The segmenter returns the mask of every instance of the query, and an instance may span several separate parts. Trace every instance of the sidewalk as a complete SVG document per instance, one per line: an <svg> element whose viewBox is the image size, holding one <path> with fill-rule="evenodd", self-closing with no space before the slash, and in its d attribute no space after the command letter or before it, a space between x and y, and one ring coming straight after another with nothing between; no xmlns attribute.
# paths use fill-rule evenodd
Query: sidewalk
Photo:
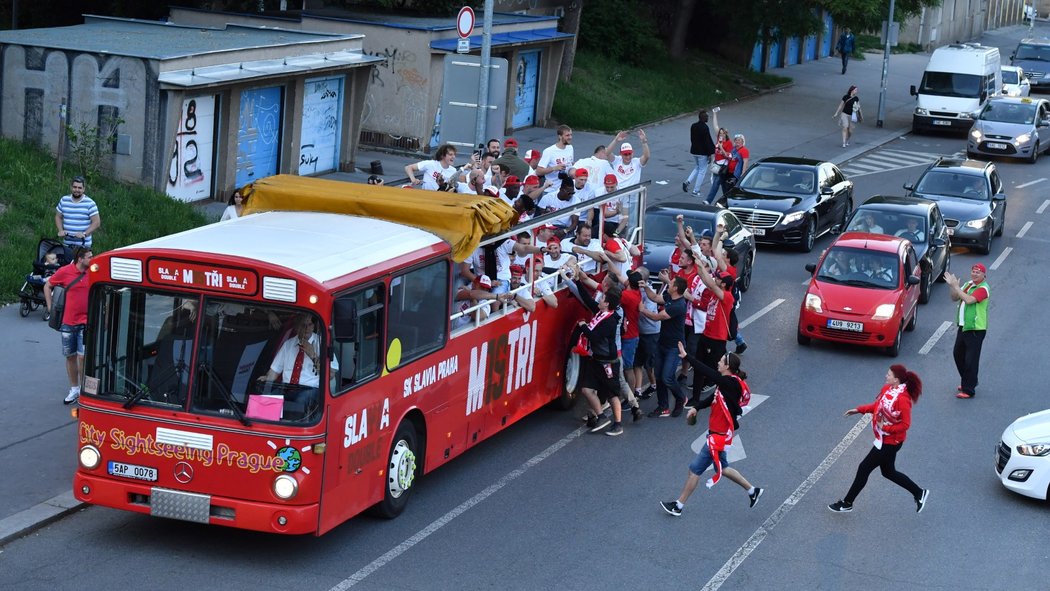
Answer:
<svg viewBox="0 0 1050 591"><path fill-rule="evenodd" d="M789 88L722 105L718 123L735 133L744 133L753 159L777 155L803 156L841 163L909 132L914 99L908 93L909 84L919 84L928 54L890 56L883 128L875 127L882 67L882 54L867 54L864 61L851 60L847 75L840 75L840 62L833 57L776 71L795 80ZM0 382L7 386L0 400L0 460L8 472L0 484L0 546L78 508L69 491L76 460L76 425L61 400L67 388L58 335L47 327L38 311L25 318L19 317L17 304L0 308L0 361ZM693 164L688 152L689 127L695 120L695 113L646 127L653 155L642 176L653 181L649 201L689 198L680 187ZM840 132L832 116L842 95L852 83L858 85L865 116L848 149L842 149ZM403 166L416 160L386 153L360 151L357 162L363 166L380 159L388 180L403 178ZM515 133L522 150L543 148L555 142L554 130L534 128ZM1028 28L1017 26L990 32L981 40L1006 50L1027 34ZM573 140L577 158L588 157L597 145L609 143L611 136L576 131ZM365 182L368 172L329 174L336 179ZM203 207L217 219L225 205L212 202Z"/></svg>

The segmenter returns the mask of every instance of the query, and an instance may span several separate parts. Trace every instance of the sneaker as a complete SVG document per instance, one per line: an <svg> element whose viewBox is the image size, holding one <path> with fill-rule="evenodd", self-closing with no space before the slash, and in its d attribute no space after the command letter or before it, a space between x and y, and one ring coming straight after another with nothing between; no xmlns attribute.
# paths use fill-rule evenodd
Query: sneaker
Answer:
<svg viewBox="0 0 1050 591"><path fill-rule="evenodd" d="M69 392L63 400L63 404L67 405L71 404L77 401L80 395L80 387L71 387Z"/></svg>
<svg viewBox="0 0 1050 591"><path fill-rule="evenodd" d="M604 435L611 436L618 436L623 434L623 430L621 422L616 422L612 424L611 428L606 431Z"/></svg>
<svg viewBox="0 0 1050 591"><path fill-rule="evenodd" d="M682 185L682 191L685 193L689 192L688 186L688 182L683 182Z"/></svg>
<svg viewBox="0 0 1050 591"><path fill-rule="evenodd" d="M684 405L676 404L675 408L670 412L670 417L675 418L681 416L684 411Z"/></svg>
<svg viewBox="0 0 1050 591"><path fill-rule="evenodd" d="M611 424L611 420L604 414L600 417L595 417L594 422L588 421L588 425L590 433L596 433L601 430L607 427Z"/></svg>
<svg viewBox="0 0 1050 591"><path fill-rule="evenodd" d="M753 494L749 494L750 504L750 508L753 508L757 503L762 494L763 494L764 490L763 488L755 487L755 490Z"/></svg>
<svg viewBox="0 0 1050 591"><path fill-rule="evenodd" d="M956 393L955 397L959 399L969 399L973 398L974 395L963 391L958 391L960 392Z"/></svg>
<svg viewBox="0 0 1050 591"><path fill-rule="evenodd" d="M638 422L643 418L643 414L640 407L632 407L631 411L632 417L634 422Z"/></svg>
<svg viewBox="0 0 1050 591"><path fill-rule="evenodd" d="M921 495L916 501L917 513L921 513L923 510L927 501L929 494L929 489L924 489L921 494Z"/></svg>
<svg viewBox="0 0 1050 591"><path fill-rule="evenodd" d="M745 352L748 347L748 346L745 341L744 343L739 344L735 349L735 354L740 355L741 355Z"/></svg>
<svg viewBox="0 0 1050 591"><path fill-rule="evenodd" d="M648 416L651 418L661 418L670 416L670 410L663 408L658 407L649 413Z"/></svg>
<svg viewBox="0 0 1050 591"><path fill-rule="evenodd" d="M656 390L655 385L649 385L646 389L642 391L638 398L644 400L651 398L655 394Z"/></svg>
<svg viewBox="0 0 1050 591"><path fill-rule="evenodd" d="M836 512L850 512L854 509L851 503L847 503L841 500L839 500L832 504L828 505L829 510Z"/></svg>
<svg viewBox="0 0 1050 591"><path fill-rule="evenodd" d="M676 501L671 501L667 502L661 502L660 505L664 511L670 515L677 517L682 514L682 509L678 507Z"/></svg>

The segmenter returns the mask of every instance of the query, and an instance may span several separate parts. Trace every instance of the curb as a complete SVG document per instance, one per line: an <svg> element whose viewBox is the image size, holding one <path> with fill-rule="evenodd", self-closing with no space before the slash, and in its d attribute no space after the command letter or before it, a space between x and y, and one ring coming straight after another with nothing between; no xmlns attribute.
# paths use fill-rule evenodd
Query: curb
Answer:
<svg viewBox="0 0 1050 591"><path fill-rule="evenodd" d="M20 512L0 520L0 546L4 546L9 542L25 536L65 516L78 510L87 504L77 501L70 490Z"/></svg>

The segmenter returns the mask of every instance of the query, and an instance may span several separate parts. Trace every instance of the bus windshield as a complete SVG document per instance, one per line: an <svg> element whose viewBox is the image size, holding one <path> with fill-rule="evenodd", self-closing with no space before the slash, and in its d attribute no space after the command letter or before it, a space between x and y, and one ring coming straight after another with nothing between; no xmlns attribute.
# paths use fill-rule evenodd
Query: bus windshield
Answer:
<svg viewBox="0 0 1050 591"><path fill-rule="evenodd" d="M248 425L257 420L302 425L315 423L322 413L326 352L321 320L312 313L250 302L120 286L103 286L92 313L93 341L88 346L85 394L123 402L126 408L143 405L230 417ZM337 369L335 360L329 366Z"/></svg>

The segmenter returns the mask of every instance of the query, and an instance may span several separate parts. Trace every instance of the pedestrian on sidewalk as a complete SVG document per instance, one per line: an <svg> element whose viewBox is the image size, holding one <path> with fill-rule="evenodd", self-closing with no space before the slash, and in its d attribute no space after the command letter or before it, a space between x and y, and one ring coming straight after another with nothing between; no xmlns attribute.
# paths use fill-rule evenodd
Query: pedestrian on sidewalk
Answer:
<svg viewBox="0 0 1050 591"><path fill-rule="evenodd" d="M741 358L733 353L727 353L717 362L717 371L688 354L683 343L678 343L678 355L683 359L688 359L696 371L713 381L717 386L710 395L702 400L694 396L687 414L687 422L695 425L698 409L711 407L707 440L695 459L689 465L687 479L678 499L660 503L665 512L673 516L680 516L686 502L698 485L701 476L713 464L716 472L706 483L708 489L718 483L722 474L746 490L749 496L750 507L754 507L763 492L762 488L755 487L737 470L729 467L725 449L732 444L733 435L739 427L738 419L742 414L742 406L746 406L750 397L750 391L745 382L747 375L740 367Z"/></svg>
<svg viewBox="0 0 1050 591"><path fill-rule="evenodd" d="M876 467L880 468L883 476L911 493L916 504L916 512L922 512L930 492L915 484L908 476L896 470L895 459L904 442L911 420L911 408L922 394L922 383L920 377L900 364L893 364L885 375L885 384L873 403L846 410L844 416L859 414L872 414L872 427L875 437L873 446L858 468L854 481L844 498L829 505L829 509L834 512L851 512L854 501L866 484L870 474Z"/></svg>
<svg viewBox="0 0 1050 591"><path fill-rule="evenodd" d="M700 188L704 183L709 173L708 166L715 151L714 143L710 134L710 129L707 124L709 117L706 108L698 111L698 120L690 126L690 152L696 165L682 185L683 192L690 192L689 185L694 182L691 194L698 197ZM711 110L715 119L714 123L717 129L717 113L720 109L716 107Z"/></svg>
<svg viewBox="0 0 1050 591"><path fill-rule="evenodd" d="M73 260L70 264L63 266L45 281L43 289L47 310L54 313L52 293L54 287L62 287L66 290L64 307L61 311L62 315L60 329L62 348L70 389L63 402L68 405L76 401L80 394L80 383L83 372L85 350L84 345L84 336L88 315L88 301L89 281L86 275L93 255L91 247L77 247L74 251Z"/></svg>
<svg viewBox="0 0 1050 591"><path fill-rule="evenodd" d="M844 75L846 72L849 58L854 50L855 46L855 37L848 26L840 35L836 45L836 49L839 53L841 58L842 66L841 74Z"/></svg>
<svg viewBox="0 0 1050 591"><path fill-rule="evenodd" d="M842 130L842 148L847 147L857 124L863 120L857 86L851 85L846 93L842 98L838 107L833 117L839 119L839 124Z"/></svg>
<svg viewBox="0 0 1050 591"><path fill-rule="evenodd" d="M949 286L951 299L959 303L956 316L958 328L953 353L955 362L961 381L956 397L962 399L973 399L978 382L978 373L981 350L987 327L987 312L990 295L990 288L986 280L986 267L981 263L977 263L972 266L970 280L960 287L958 276L945 272L945 282Z"/></svg>

